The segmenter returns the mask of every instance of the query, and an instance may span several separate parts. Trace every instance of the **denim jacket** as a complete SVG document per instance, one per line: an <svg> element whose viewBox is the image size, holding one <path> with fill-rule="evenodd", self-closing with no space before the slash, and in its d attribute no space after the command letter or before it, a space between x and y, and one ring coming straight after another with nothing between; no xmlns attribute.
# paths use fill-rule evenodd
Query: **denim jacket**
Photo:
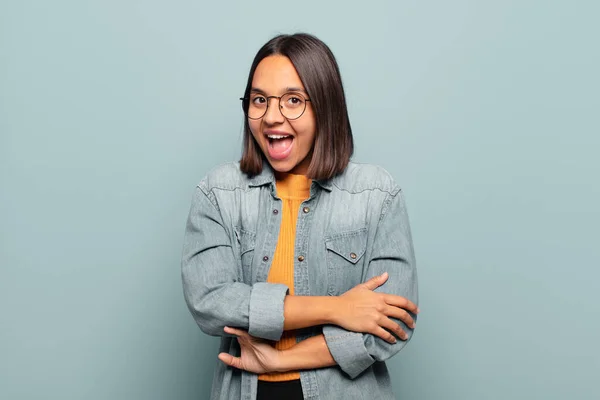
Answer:
<svg viewBox="0 0 600 400"><path fill-rule="evenodd" d="M236 339L223 333L224 325L244 329L253 336L276 341L282 336L284 322L283 305L288 289L285 285L266 282L278 239L282 204L276 194L274 174L266 162L261 174L249 179L241 170L236 162L216 167L198 185L194 194L185 233L182 263L182 277L185 300L198 325L205 334L221 337L220 351L239 356L240 350ZM302 203L298 212L295 243L294 276L295 294L301 296L337 296L374 276L388 272L389 280L376 291L400 295L417 303L418 298L416 269L411 235L402 191L386 171L376 166L351 162L343 173L330 180L312 182L309 198ZM301 383L305 400L358 399L394 399L389 375L384 361L402 349L407 341L398 340L396 344L390 344L370 334L352 332L335 325L325 325L299 330L297 341L322 333L337 366L301 371ZM211 400L255 400L257 391L257 375L229 367L217 360L211 395ZM396 320L411 338L413 331L400 321Z"/></svg>

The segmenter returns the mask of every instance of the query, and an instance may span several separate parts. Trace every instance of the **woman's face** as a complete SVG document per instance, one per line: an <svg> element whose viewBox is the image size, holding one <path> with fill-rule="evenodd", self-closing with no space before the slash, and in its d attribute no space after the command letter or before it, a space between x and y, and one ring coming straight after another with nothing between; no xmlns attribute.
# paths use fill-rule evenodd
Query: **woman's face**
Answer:
<svg viewBox="0 0 600 400"><path fill-rule="evenodd" d="M247 119L253 136L273 169L278 172L286 172L305 175L311 160L315 136L316 124L314 112L310 102L306 102L306 108L303 114L297 119L289 120L283 115L277 98L268 98L268 107L264 116L259 119ZM256 101L264 102L267 96L280 96L290 92L301 94L307 99L309 98L293 65L287 57L279 55L265 57L258 65L253 76L250 98L260 95Z"/></svg>

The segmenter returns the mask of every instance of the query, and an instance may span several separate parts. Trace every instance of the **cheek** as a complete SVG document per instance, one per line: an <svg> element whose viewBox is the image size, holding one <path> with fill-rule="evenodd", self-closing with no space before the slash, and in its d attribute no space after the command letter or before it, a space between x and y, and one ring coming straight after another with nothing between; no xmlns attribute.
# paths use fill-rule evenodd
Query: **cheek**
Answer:
<svg viewBox="0 0 600 400"><path fill-rule="evenodd" d="M302 126L306 142L307 141L311 148L313 147L316 135L316 121L315 116L312 110L307 110L307 117Z"/></svg>
<svg viewBox="0 0 600 400"><path fill-rule="evenodd" d="M302 142L303 147L310 149L313 147L315 139L316 133L316 125L312 122L308 122L298 127L298 132Z"/></svg>
<svg viewBox="0 0 600 400"><path fill-rule="evenodd" d="M253 136L257 142L260 142L257 137L257 133L258 133L261 131L260 126L260 121L254 120L249 120L249 124L250 130Z"/></svg>

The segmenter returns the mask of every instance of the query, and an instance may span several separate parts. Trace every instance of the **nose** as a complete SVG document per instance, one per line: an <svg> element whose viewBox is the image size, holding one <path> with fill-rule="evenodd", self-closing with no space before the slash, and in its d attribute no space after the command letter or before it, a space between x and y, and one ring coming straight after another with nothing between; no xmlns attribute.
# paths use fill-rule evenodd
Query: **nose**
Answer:
<svg viewBox="0 0 600 400"><path fill-rule="evenodd" d="M283 123L285 119L280 109L279 104L279 99L275 97L271 97L267 100L269 101L267 109L265 114L263 117L263 121L268 125L273 125Z"/></svg>

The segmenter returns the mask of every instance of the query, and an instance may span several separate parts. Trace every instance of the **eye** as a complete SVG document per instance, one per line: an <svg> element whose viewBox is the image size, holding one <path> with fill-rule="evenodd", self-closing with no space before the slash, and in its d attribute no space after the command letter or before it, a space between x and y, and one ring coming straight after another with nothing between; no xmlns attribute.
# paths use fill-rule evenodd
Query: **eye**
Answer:
<svg viewBox="0 0 600 400"><path fill-rule="evenodd" d="M304 101L304 100L301 96L293 94L290 94L285 96L285 103L287 107L294 108L298 107L303 105Z"/></svg>
<svg viewBox="0 0 600 400"><path fill-rule="evenodd" d="M264 105L267 101L265 97L261 95L255 95L251 97L251 102L252 104L257 106Z"/></svg>

